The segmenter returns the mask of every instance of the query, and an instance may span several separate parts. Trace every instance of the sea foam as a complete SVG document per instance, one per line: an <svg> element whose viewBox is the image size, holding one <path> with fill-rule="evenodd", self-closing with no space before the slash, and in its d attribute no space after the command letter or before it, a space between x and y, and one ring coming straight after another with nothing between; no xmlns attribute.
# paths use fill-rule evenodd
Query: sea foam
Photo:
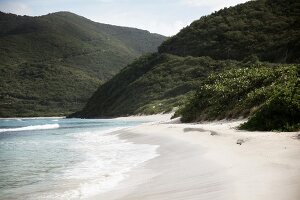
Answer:
<svg viewBox="0 0 300 200"><path fill-rule="evenodd" d="M145 162L158 156L157 150L158 146L156 145L138 144L134 144L125 140L120 139L117 134L109 134L113 132L124 129L124 127L117 127L115 128L93 132L85 132L72 134L68 135L78 141L74 145L69 147L71 149L82 153L84 160L74 165L70 168L65 169L63 174L59 175L63 185L72 185L72 188L63 188L64 192L58 192L44 193L37 196L31 196L30 200L36 198L49 200L54 199L60 200L67 199L87 199L98 194L99 193L109 191L128 176L127 173L133 168ZM76 187L74 183L78 183Z"/></svg>
<svg viewBox="0 0 300 200"><path fill-rule="evenodd" d="M47 124L43 125L34 125L22 127L16 128L12 128L0 129L0 133L5 132L16 132L20 131L37 130L54 129L59 128L59 124Z"/></svg>

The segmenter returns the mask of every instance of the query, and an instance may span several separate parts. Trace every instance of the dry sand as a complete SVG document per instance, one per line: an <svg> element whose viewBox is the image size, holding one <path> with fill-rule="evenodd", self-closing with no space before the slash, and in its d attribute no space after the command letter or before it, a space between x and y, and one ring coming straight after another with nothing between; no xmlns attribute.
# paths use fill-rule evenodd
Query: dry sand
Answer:
<svg viewBox="0 0 300 200"><path fill-rule="evenodd" d="M300 140L297 133L257 132L238 131L234 128L244 121L223 121L199 124L183 124L177 123L178 120L167 122L169 115L147 117L157 121L153 123L148 123L122 132L120 138L137 143L160 145L158 152L160 156L139 166L129 173L127 178L111 191L99 195L93 199L106 200L203 200L296 200L300 200ZM124 118L129 120L146 119L144 117Z"/></svg>

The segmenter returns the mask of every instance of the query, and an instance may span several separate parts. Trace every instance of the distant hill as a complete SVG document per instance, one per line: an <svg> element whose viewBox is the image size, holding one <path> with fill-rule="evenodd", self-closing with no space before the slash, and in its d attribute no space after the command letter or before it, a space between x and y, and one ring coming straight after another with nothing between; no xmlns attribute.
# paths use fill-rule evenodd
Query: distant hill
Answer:
<svg viewBox="0 0 300 200"><path fill-rule="evenodd" d="M276 0L257 0L238 5L234 7L226 8L197 20L177 34L164 42L157 53L142 57L123 69L113 78L101 86L94 94L83 109L69 116L76 117L90 118L124 116L134 114L149 114L169 112L176 107L180 107L175 116L182 116L185 122L220 119L227 118L252 117L248 124L243 127L252 130L297 130L300 126L299 63L300 59L299 2L287 0L282 1ZM284 115L278 115L280 111ZM274 114L275 118L270 117Z"/></svg>
<svg viewBox="0 0 300 200"><path fill-rule="evenodd" d="M72 13L66 12L58 12L38 17L20 16L0 12L0 70L1 74L0 87L0 117L23 116L44 116L63 115L79 109L85 104L87 100L97 88L102 83L108 80L121 69L140 55L150 52L155 52L157 48L167 37L134 28L129 28L97 23Z"/></svg>

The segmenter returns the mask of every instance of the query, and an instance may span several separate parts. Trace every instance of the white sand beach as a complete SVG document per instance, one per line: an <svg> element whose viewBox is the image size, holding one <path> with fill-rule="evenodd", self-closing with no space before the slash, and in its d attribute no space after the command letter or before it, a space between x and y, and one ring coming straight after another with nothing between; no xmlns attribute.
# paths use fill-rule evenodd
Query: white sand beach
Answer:
<svg viewBox="0 0 300 200"><path fill-rule="evenodd" d="M158 122L144 124L137 127L122 131L121 138L135 143L159 145L158 151L159 156L137 167L129 173L127 178L111 191L98 195L93 199L119 200L227 200L300 200L300 140L297 133L261 132L255 132L239 131L234 128L244 121L223 121L198 124L180 124L178 120L168 121L170 115L157 115L150 117L131 117L122 119L154 119Z"/></svg>

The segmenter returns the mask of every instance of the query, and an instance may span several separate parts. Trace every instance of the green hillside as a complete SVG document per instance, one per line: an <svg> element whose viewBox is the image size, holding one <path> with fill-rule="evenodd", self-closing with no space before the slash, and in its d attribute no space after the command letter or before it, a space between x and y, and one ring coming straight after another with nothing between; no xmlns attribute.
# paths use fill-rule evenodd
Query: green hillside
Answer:
<svg viewBox="0 0 300 200"><path fill-rule="evenodd" d="M83 106L94 91L98 88L99 84L110 79L115 74L129 63L142 54L155 51L166 37L133 28L120 27L104 24L96 23L85 18L68 12L60 12L38 17L19 16L0 12L0 70L1 74L0 87L0 117L25 116L44 116L63 115L79 109Z"/></svg>
<svg viewBox="0 0 300 200"><path fill-rule="evenodd" d="M83 110L72 115L72 117L110 117L143 113L144 114L151 114L170 111L175 107L181 105L188 94L192 91L196 89L200 82L212 72L220 71L221 69L233 67L237 65L237 61L217 61L207 57L182 57L166 54L151 54L140 58L125 68L111 80L101 86L89 101Z"/></svg>
<svg viewBox="0 0 300 200"><path fill-rule="evenodd" d="M171 111L176 107L180 107L174 116L182 116L182 120L186 122L229 118L250 117L248 122L242 127L251 130L298 130L300 121L299 110L300 101L299 96L299 40L300 36L299 27L299 3L287 0L283 1L272 1L258 0L221 10L194 22L179 33L165 41L159 48L159 53L141 57L123 69L113 78L104 84L96 91L83 110L75 113L70 116L88 118L124 116L134 114L151 114Z"/></svg>
<svg viewBox="0 0 300 200"><path fill-rule="evenodd" d="M215 59L231 59L242 60L246 57L252 55L256 56L262 61L289 63L300 63L300 2L293 0L257 0L238 5L234 7L226 8L207 16L202 17L200 20L195 21L189 26L183 29L180 33L164 42L159 48L159 52L164 53L168 53L183 56L189 55L192 56L209 56Z"/></svg>

